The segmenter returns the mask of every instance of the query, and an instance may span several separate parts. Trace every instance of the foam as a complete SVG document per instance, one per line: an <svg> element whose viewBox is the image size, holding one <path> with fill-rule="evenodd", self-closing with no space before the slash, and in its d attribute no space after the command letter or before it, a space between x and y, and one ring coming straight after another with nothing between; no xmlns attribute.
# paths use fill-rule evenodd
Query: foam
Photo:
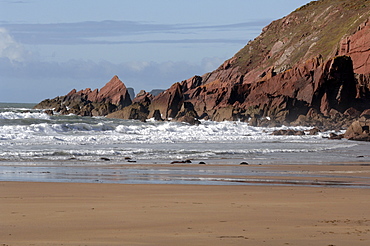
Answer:
<svg viewBox="0 0 370 246"><path fill-rule="evenodd" d="M275 130L288 129L286 126L271 128L254 127L242 122L222 122L202 121L200 125L194 126L185 123L171 122L160 122L150 121L146 123L135 121L130 121L91 117L65 116L49 116L45 114L34 112L23 113L11 112L2 112L1 115L8 118L0 122L0 145L2 149L1 157L7 159L21 159L44 158L52 160L64 160L74 157L85 160L94 161L99 160L98 156L107 156L111 159L121 160L123 156L130 156L140 159L153 159L216 158L231 157L240 158L288 153L312 153L351 147L341 142L326 141L321 138L330 134L328 133L321 133L315 136L274 136L270 134ZM290 129L305 131L310 129L306 127L288 127Z"/></svg>
<svg viewBox="0 0 370 246"><path fill-rule="evenodd" d="M96 123L94 118L94 122L83 122L61 123L54 121L55 123L22 124L22 125L13 124L0 126L0 138L4 140L7 139L29 139L34 138L38 141L41 139L46 140L50 139L76 143L90 142L109 141L114 142L127 141L133 143L183 143L196 142L213 143L255 141L300 141L304 142L308 140L318 139L322 138L323 134L316 136L272 136L271 134L274 130L283 129L287 129L287 127L271 128L262 128L249 126L248 124L239 122L218 122L204 121L200 126L191 126L187 124L171 122L159 123L142 123L125 121L113 122L102 120L102 122ZM304 127L294 127L295 130L308 130Z"/></svg>
<svg viewBox="0 0 370 246"><path fill-rule="evenodd" d="M46 120L50 120L50 116L44 113L30 112L0 112L0 119L6 119L10 120L19 119L37 119Z"/></svg>

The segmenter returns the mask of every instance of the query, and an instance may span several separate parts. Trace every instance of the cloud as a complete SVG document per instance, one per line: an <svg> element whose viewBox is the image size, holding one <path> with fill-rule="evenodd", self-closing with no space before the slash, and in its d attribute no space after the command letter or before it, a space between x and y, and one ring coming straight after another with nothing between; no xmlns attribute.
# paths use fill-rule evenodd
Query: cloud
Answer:
<svg viewBox="0 0 370 246"><path fill-rule="evenodd" d="M118 75L128 87L133 87L137 93L141 89L149 91L153 89L166 89L174 83L187 79L195 75L201 75L218 67L227 57L221 57L205 58L197 62L177 61L172 61L178 53L180 48L173 48L175 55L166 57L167 61L159 62L147 61L153 58L142 57L143 61L115 62L103 60L69 59L74 56L66 56L68 60L45 60L48 55L36 56L38 49L31 54L24 47L32 49L32 44L36 44L41 47L49 44L54 45L72 45L101 44L164 44L165 48L169 44L207 44L227 44L245 44L246 39L239 39L234 37L245 36L245 29L252 30L260 30L261 23L257 22L240 23L228 25L215 25L211 26L194 24L174 25L167 25L127 21L91 21L89 22L45 24L22 24L0 23L0 71L2 87L0 91L0 101L36 102L68 93L71 89L100 88L114 76ZM221 56L229 56L225 50ZM102 51L98 59L104 59ZM235 33L239 34L233 36L228 34ZM134 53L131 57L137 57ZM215 46L209 45L210 49ZM50 53L56 52L52 49ZM64 46L62 50L67 50ZM226 32L221 34L217 32ZM155 54L160 52L156 50Z"/></svg>
<svg viewBox="0 0 370 246"><path fill-rule="evenodd" d="M86 41L90 44L199 44L220 43L229 43L245 44L245 39L220 39L214 38L216 39L179 39L175 40L171 39L164 40L162 39L156 40L134 41Z"/></svg>
<svg viewBox="0 0 370 246"><path fill-rule="evenodd" d="M182 61L151 62L141 61L137 61L115 64L108 61L100 61L100 62L81 60L70 60L66 62L44 62L35 60L26 62L11 62L6 58L0 58L0 72L2 79L2 90L0 90L0 101L36 102L47 98L51 98L68 93L71 89L100 88L115 75L118 75L123 82L129 87L133 87L136 93L143 89L149 91L153 89L165 89L170 87L173 83L182 81L196 75L201 75L214 69L221 64L224 59L223 58L206 58L198 63L193 63ZM5 81L12 81L10 84Z"/></svg>
<svg viewBox="0 0 370 246"><path fill-rule="evenodd" d="M115 21L107 20L105 21L90 21L70 23L34 24L4 23L0 25L6 28L16 39L25 44L52 44L57 45L96 44L127 44L150 43L229 43L233 42L240 43L241 39L209 38L204 38L206 31L218 32L243 31L244 34L247 29L256 31L269 22L269 20L260 20L240 23L220 25L177 24L159 24L129 21ZM149 34L159 34L169 36L176 34L176 38L163 39L157 40L152 38L142 37ZM188 35L191 34L197 34L202 38L190 39L179 39L182 33ZM131 39L136 36L135 40Z"/></svg>
<svg viewBox="0 0 370 246"><path fill-rule="evenodd" d="M17 42L13 39L5 28L0 28L0 58L6 58L10 60L12 62L19 62L24 61L27 55L27 53L23 46L19 43Z"/></svg>

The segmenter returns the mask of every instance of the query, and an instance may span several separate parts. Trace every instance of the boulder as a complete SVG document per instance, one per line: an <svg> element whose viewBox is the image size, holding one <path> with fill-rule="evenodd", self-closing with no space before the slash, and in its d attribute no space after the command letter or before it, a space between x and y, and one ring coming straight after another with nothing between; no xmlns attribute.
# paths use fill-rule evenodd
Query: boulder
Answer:
<svg viewBox="0 0 370 246"><path fill-rule="evenodd" d="M339 134L331 133L330 134L328 139L333 140L340 140L345 136L343 134L337 135Z"/></svg>
<svg viewBox="0 0 370 246"><path fill-rule="evenodd" d="M305 135L304 131L298 131L290 129L286 130L278 130L274 131L271 135L280 136L282 135L287 136L291 136L295 135L297 136L301 136Z"/></svg>
<svg viewBox="0 0 370 246"><path fill-rule="evenodd" d="M370 140L370 134L359 134L361 135L357 135L349 139L349 140L360 141L365 141L369 142Z"/></svg>
<svg viewBox="0 0 370 246"><path fill-rule="evenodd" d="M105 117L110 118L126 119L126 120L130 119L139 120L145 122L148 117L149 113L147 105L144 105L140 103L135 103L122 109L109 114Z"/></svg>
<svg viewBox="0 0 370 246"><path fill-rule="evenodd" d="M369 136L370 122L367 118L362 118L354 122L349 126L344 135L344 137L350 140L356 140L369 141L365 139L369 138L366 136Z"/></svg>

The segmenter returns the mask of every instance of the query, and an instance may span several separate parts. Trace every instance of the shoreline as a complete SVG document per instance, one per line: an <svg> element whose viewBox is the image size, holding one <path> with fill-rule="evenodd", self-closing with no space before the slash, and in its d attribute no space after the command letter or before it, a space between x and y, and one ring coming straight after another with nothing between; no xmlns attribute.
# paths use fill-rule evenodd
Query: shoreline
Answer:
<svg viewBox="0 0 370 246"><path fill-rule="evenodd" d="M0 182L0 202L1 216L0 244L5 245L158 245L301 245L368 245L370 240L370 216L368 212L370 189L286 186L262 186L150 185L63 183L13 182Z"/></svg>
<svg viewBox="0 0 370 246"><path fill-rule="evenodd" d="M69 164L65 162L58 166L55 162L49 166L39 163L35 165L22 165L22 162L15 165L4 165L0 166L1 181L28 182L97 183L128 184L162 184L185 185L266 185L276 186L281 185L285 186L336 187L370 188L370 164L366 161L357 161L355 162L343 162L312 164L234 164L229 163L209 164L200 165L195 163L191 164L166 164L130 163L126 164L122 163L109 163L89 165L80 165L76 166L75 163Z"/></svg>

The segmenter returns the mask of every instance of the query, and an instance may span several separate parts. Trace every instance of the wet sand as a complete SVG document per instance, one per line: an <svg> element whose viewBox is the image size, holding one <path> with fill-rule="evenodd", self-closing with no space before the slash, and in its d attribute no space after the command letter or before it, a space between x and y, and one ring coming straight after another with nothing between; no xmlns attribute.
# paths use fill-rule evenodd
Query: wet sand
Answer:
<svg viewBox="0 0 370 246"><path fill-rule="evenodd" d="M148 185L102 184L15 182L0 182L0 245L214 245L308 245L370 245L370 189L356 188L284 186L216 186L194 185Z"/></svg>

